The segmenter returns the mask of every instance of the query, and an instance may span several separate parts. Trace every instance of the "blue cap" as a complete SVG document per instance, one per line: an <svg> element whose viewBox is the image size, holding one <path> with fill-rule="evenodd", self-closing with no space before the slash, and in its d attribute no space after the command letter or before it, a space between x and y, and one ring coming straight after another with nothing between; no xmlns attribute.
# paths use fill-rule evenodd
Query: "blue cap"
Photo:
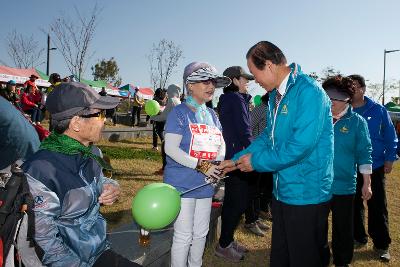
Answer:
<svg viewBox="0 0 400 267"><path fill-rule="evenodd" d="M12 85L16 85L16 81L14 80L10 80L6 83Z"/></svg>

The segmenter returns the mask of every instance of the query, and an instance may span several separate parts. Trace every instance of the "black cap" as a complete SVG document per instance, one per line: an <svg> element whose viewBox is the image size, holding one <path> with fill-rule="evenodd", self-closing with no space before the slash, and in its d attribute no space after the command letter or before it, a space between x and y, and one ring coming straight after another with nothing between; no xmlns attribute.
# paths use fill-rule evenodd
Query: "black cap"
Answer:
<svg viewBox="0 0 400 267"><path fill-rule="evenodd" d="M84 84L77 82L63 82L56 86L54 90L48 95L45 106L52 116L52 119L57 120L69 119L76 115L79 112L85 109L111 109L115 107L119 104L119 99L107 96L101 96L92 88Z"/></svg>
<svg viewBox="0 0 400 267"><path fill-rule="evenodd" d="M56 82L60 82L61 80L61 78L59 74L57 73L53 73L49 76L49 80L48 81L52 83Z"/></svg>
<svg viewBox="0 0 400 267"><path fill-rule="evenodd" d="M242 67L238 66L230 66L232 67L228 67L223 73L223 75L228 77L232 79L242 77L247 79L248 80L254 80L254 76L245 72L245 71Z"/></svg>

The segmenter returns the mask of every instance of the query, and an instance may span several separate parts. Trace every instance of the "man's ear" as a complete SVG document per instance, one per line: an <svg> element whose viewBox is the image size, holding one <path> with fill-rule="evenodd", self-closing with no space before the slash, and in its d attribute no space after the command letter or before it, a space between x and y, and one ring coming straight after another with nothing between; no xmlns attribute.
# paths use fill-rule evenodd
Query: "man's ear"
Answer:
<svg viewBox="0 0 400 267"><path fill-rule="evenodd" d="M71 120L69 125L69 129L75 132L79 132L81 127L80 128L81 124L78 116L74 116Z"/></svg>

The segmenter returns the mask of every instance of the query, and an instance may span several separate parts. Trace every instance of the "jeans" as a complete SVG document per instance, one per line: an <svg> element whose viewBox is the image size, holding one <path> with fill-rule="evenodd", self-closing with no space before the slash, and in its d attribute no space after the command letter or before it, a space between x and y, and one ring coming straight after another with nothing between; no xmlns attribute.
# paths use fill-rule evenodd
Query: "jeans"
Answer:
<svg viewBox="0 0 400 267"><path fill-rule="evenodd" d="M135 119L137 119L137 125L139 125L140 121L140 115L142 107L138 106L133 106L132 111L131 124L132 128L135 124Z"/></svg>
<svg viewBox="0 0 400 267"><path fill-rule="evenodd" d="M202 259L205 246L206 238L209 228L210 215L211 211L212 198L197 199L191 198L181 198L181 210L174 224L174 229L173 242L171 250L171 267L198 267L202 266Z"/></svg>
<svg viewBox="0 0 400 267"><path fill-rule="evenodd" d="M41 120L41 111L40 109L35 107L35 108L28 110L25 112L31 115L31 118L32 122L40 122Z"/></svg>

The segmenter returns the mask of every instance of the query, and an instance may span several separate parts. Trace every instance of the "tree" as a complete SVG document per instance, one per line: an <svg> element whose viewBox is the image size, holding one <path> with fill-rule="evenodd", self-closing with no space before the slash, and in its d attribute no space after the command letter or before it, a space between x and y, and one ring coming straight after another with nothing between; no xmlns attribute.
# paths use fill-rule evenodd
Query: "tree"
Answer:
<svg viewBox="0 0 400 267"><path fill-rule="evenodd" d="M322 70L322 77L320 79L322 84L326 79L327 79L334 76L339 75L341 75L340 71L335 69L334 67L330 66L327 67Z"/></svg>
<svg viewBox="0 0 400 267"><path fill-rule="evenodd" d="M382 83L370 83L372 84L368 84L366 92L367 95L375 101L379 103L380 103L383 95L383 87ZM389 95L394 91L399 89L399 81L393 79L391 80L386 82L385 87L385 99L387 95Z"/></svg>
<svg viewBox="0 0 400 267"><path fill-rule="evenodd" d="M38 42L34 39L33 34L29 37L17 33L15 29L11 32L10 32L6 38L6 44L9 56L10 56L14 63L15 67L20 68L32 68L44 63L39 61L44 51L44 48L40 48Z"/></svg>
<svg viewBox="0 0 400 267"><path fill-rule="evenodd" d="M181 48L172 41L169 41L163 38L158 44L154 44L148 56L148 58L150 65L150 78L153 88L165 88L168 81L174 70L177 66L179 60L182 56L183 52Z"/></svg>
<svg viewBox="0 0 400 267"><path fill-rule="evenodd" d="M91 68L94 79L95 80L104 80L112 84L118 88L121 84L122 80L120 76L118 75L119 73L119 69L116 60L112 57L108 60L103 59L97 63L93 66Z"/></svg>
<svg viewBox="0 0 400 267"><path fill-rule="evenodd" d="M66 64L71 73L76 75L80 81L82 73L84 73L87 65L88 59L94 54L89 55L89 47L93 39L97 24L97 20L100 13L100 10L96 3L89 16L83 16L75 5L74 9L76 17L75 19L71 19L64 15L57 18L50 24L49 34L52 36L52 40L54 44L63 56Z"/></svg>

